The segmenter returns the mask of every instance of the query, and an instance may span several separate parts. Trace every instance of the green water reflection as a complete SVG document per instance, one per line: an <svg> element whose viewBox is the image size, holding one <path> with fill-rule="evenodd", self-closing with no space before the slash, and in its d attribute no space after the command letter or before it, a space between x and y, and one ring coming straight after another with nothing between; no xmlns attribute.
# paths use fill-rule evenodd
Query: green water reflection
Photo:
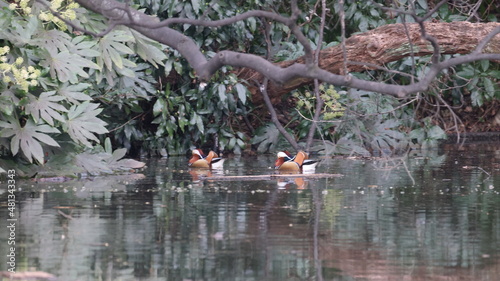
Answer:
<svg viewBox="0 0 500 281"><path fill-rule="evenodd" d="M500 275L500 145L469 145L461 151L449 148L447 153L435 151L428 155L416 155L409 158L392 160L324 159L318 169L317 173L338 173L345 176L338 178L304 178L218 181L205 180L209 173L189 170L183 157L148 161L148 168L141 174L65 182L19 183L17 194L16 271L44 271L58 276L60 280L497 280ZM261 156L250 158L228 158L222 176L271 174L272 157ZM8 270L6 252L8 245L6 192L2 185L0 214L0 271Z"/></svg>

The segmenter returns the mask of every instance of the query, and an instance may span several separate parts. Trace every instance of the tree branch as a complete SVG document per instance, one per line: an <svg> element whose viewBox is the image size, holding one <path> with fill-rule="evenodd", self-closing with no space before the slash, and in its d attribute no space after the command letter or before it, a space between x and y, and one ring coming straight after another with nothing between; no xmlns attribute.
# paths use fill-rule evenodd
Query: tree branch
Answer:
<svg viewBox="0 0 500 281"><path fill-rule="evenodd" d="M415 50L415 56L434 54L437 49L440 54L470 54L459 59L436 63L426 75L417 82L409 85L390 85L383 83L362 80L349 76L338 75L338 63L343 60L335 59L336 47L321 52L319 68L313 64L314 59L311 47L295 22L300 13L296 1L292 1L292 14L287 21L293 33L304 47L306 54L304 58L291 62L276 64L255 55L223 50L209 61L192 39L173 29L164 26L152 29L148 27L161 24L156 17L149 16L115 0L75 0L81 5L90 10L120 22L152 39L176 49L188 62L202 80L207 80L223 65L247 68L260 73L249 71L250 77L243 75L239 78L252 78L261 82L264 76L279 84L270 87L270 99L278 93L288 92L292 88L311 82L315 79L339 86L346 86L401 97L427 89L431 81L444 69L460 63L469 62L483 59L500 60L500 38L494 37L500 30L500 23L475 24L466 22L442 23L422 23L426 30L423 37L419 24L407 24ZM345 41L348 61L359 60L353 58L362 58L368 63L379 65L400 59L408 55L407 47L409 43L406 36L400 36L405 31L399 23L384 26L366 33L353 36ZM247 16L257 15L278 20L285 20L281 16L262 11L251 11L241 15ZM366 66L347 65L347 71L363 71L371 68ZM429 45L428 36L431 36L437 40ZM448 28L451 32L438 32ZM475 47L479 47L476 52L470 53ZM493 53L481 55L480 51ZM431 45L437 42L439 48ZM208 20L199 23L208 24ZM229 20L235 20L238 16Z"/></svg>
<svg viewBox="0 0 500 281"><path fill-rule="evenodd" d="M307 136L305 151L309 152L313 140L314 134L317 128L317 123L322 112L324 101L320 94L319 85L320 81L318 79L314 79L314 91L316 99L316 103L315 110L312 123ZM326 0L320 0L322 4L321 7L322 11L321 12L321 20L319 32L319 36L316 49L314 61L314 66L319 66L319 59L321 50L323 43L323 37L325 25L326 17Z"/></svg>
<svg viewBox="0 0 500 281"><path fill-rule="evenodd" d="M263 96L266 105L271 115L271 120L275 125L278 130L292 146L295 150L299 150L299 146L295 139L290 135L282 125L279 120L277 116L276 112L267 93L268 78L264 78L264 81L259 86L259 88Z"/></svg>
<svg viewBox="0 0 500 281"><path fill-rule="evenodd" d="M406 24L407 31L403 24L389 24L370 31L352 36L345 41L347 53L347 62L348 72L360 72L379 69L387 63L399 60L412 54L416 57L432 55L434 50L427 40L423 40L418 23ZM455 65L484 59L495 60L500 60L500 23L475 23L465 22L437 23L425 22L427 32L436 38L440 46L441 54L461 54L467 57L459 59L441 62L436 67L439 71ZM312 84L314 78L322 79L327 75L332 76L326 82L339 86L349 86L364 90L402 97L428 88L421 81L431 82L440 72L427 72L424 77L420 77L420 81L403 86L361 80L353 78L351 83L344 81L343 70L343 53L341 45L323 49L319 60L321 69L329 72L313 78L301 77L295 77L286 83L270 84L268 92L272 101L278 101L279 97L303 85ZM238 75L241 79L260 79L264 74L246 68L239 70ZM290 61L281 62L276 65L284 69L291 65L303 63L303 58ZM259 95L254 95L254 103L260 103ZM480 51L472 52L477 48L490 55L481 55ZM249 90L254 93L256 89L250 88Z"/></svg>

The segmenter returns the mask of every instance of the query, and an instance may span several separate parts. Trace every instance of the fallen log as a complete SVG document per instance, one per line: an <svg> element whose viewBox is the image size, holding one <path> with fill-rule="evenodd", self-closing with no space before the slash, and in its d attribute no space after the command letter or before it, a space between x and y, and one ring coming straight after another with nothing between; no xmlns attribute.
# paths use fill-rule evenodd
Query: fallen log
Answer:
<svg viewBox="0 0 500 281"><path fill-rule="evenodd" d="M309 174L302 174L299 173L295 174L281 174L259 175L253 175L231 176L217 175L204 177L203 180L224 181L232 181L237 180L241 181L264 180L269 180L283 178L327 178L342 177L342 174L329 174L325 173Z"/></svg>

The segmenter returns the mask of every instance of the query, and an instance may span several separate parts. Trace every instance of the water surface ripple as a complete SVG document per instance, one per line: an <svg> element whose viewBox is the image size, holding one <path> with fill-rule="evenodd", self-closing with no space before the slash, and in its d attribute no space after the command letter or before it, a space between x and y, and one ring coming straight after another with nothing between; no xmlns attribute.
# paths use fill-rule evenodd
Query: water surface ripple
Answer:
<svg viewBox="0 0 500 281"><path fill-rule="evenodd" d="M63 182L18 182L17 202L16 255L17 271L44 271L55 275L61 280L498 280L500 273L500 144L482 144L458 148L454 146L402 159L323 159L316 172L344 175L336 178L293 178L210 180L209 176L266 175L275 173L270 167L274 160L272 156L246 157L228 157L223 172L188 170L185 157L148 160L148 167L141 174L101 177ZM0 216L0 249L7 249L7 193L2 184ZM4 250L0 258L0 271L7 270L7 257Z"/></svg>

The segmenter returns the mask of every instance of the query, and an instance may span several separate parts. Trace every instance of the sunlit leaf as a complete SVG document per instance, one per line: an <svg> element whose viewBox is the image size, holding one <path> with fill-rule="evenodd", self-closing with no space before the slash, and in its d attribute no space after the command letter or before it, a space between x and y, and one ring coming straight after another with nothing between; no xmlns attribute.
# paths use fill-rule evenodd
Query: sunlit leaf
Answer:
<svg viewBox="0 0 500 281"><path fill-rule="evenodd" d="M182 73L183 67L181 62L177 61L173 61L173 65L176 72L180 74Z"/></svg>
<svg viewBox="0 0 500 281"><path fill-rule="evenodd" d="M204 134L204 127L203 120L199 114L193 113L192 118L190 121L191 126L192 125L196 125L201 134Z"/></svg>
<svg viewBox="0 0 500 281"><path fill-rule="evenodd" d="M19 99L15 96L13 92L9 90L4 90L0 95L0 111L8 116L12 115L13 111L14 113L15 106L19 103Z"/></svg>
<svg viewBox="0 0 500 281"><path fill-rule="evenodd" d="M104 148L106 153L111 154L112 154L112 148L111 139L108 137L107 137L104 142Z"/></svg>
<svg viewBox="0 0 500 281"><path fill-rule="evenodd" d="M76 165L81 167L85 170L92 174L108 173L112 173L113 172L111 168L109 166L103 159L102 155L99 155L88 152L84 152L75 156L75 163Z"/></svg>
<svg viewBox="0 0 500 281"><path fill-rule="evenodd" d="M483 95L481 95L480 91L476 90L473 90L471 93L471 101L474 106L478 106L478 107L482 106L484 101L483 100Z"/></svg>
<svg viewBox="0 0 500 281"><path fill-rule="evenodd" d="M255 32L256 28L257 28L257 24L256 19L252 17L253 18L249 18L248 17L247 22L248 27L249 25L250 31Z"/></svg>

